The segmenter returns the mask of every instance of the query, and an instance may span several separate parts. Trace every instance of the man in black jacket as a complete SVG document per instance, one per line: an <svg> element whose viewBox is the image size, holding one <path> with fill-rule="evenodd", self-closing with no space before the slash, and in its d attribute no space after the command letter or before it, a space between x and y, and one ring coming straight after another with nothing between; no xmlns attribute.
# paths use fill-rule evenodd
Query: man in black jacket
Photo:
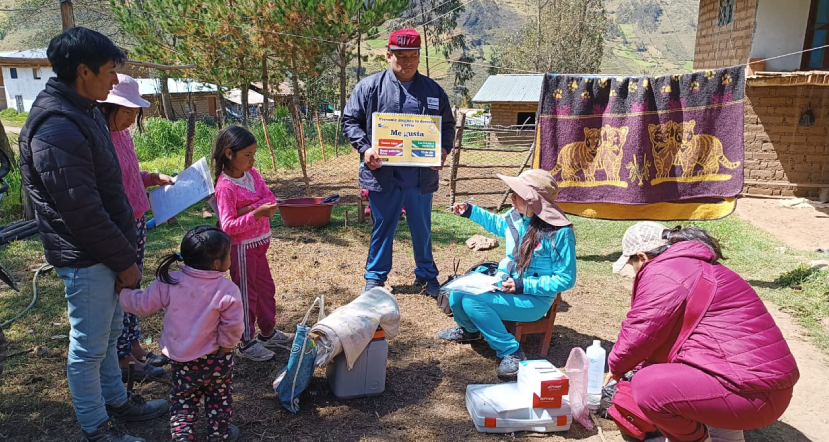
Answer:
<svg viewBox="0 0 829 442"><path fill-rule="evenodd" d="M126 435L110 425L110 416L123 421L141 421L164 415L168 408L166 400L145 401L135 395L129 397L122 382L116 350L116 340L122 329L123 314L115 286L135 287L140 281L141 273L136 263L136 236L132 211L124 190L120 168L106 122L96 106L96 100L103 100L117 82L116 66L126 60L126 55L102 34L83 28L71 28L52 39L47 50L47 56L57 77L49 79L44 90L36 98L20 136L21 173L23 182L34 204L46 258L64 281L71 330L67 367L67 378L76 415L83 429L83 441L140 442L144 439Z"/></svg>

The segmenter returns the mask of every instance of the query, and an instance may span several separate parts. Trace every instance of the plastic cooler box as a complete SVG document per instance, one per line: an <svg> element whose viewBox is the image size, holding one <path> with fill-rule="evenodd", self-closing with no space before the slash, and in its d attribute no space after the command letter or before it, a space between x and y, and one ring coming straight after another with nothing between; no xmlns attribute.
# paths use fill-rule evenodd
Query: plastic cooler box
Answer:
<svg viewBox="0 0 829 442"><path fill-rule="evenodd" d="M572 413L566 396L560 408L533 408L526 406L526 401L515 382L491 385L472 384L467 386L466 399L466 406L477 431L488 433L508 433L525 431L542 433L564 431L569 430L572 422Z"/></svg>

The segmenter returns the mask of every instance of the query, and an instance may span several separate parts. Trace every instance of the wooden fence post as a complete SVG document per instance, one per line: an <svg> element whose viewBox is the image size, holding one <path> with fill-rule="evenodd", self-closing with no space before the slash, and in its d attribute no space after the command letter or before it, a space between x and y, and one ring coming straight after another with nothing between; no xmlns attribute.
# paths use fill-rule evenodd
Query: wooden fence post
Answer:
<svg viewBox="0 0 829 442"><path fill-rule="evenodd" d="M188 115L187 130L186 140L185 163L185 168L192 166L193 159L194 141L196 121L196 117L195 113L191 111Z"/></svg>
<svg viewBox="0 0 829 442"><path fill-rule="evenodd" d="M307 172L306 164L304 132L301 117L300 109L295 100L291 100L289 106L295 132L295 137L297 141L297 150L306 190L306 195L311 197L310 182Z"/></svg>
<svg viewBox="0 0 829 442"><path fill-rule="evenodd" d="M452 156L453 162L450 171L450 205L455 204L456 186L456 182L459 159L463 143L463 135L466 117L465 112L461 116L459 124L456 128L454 148L453 147Z"/></svg>
<svg viewBox="0 0 829 442"><path fill-rule="evenodd" d="M321 129L320 119L318 110L315 111L316 121L316 125L322 156L323 161L326 161L326 156L325 147L323 141L323 137Z"/></svg>
<svg viewBox="0 0 829 442"><path fill-rule="evenodd" d="M519 170L517 175L519 175L523 172L533 155L535 148L535 142L533 142L524 161ZM509 191L509 187L505 192L500 203L496 209L496 212L499 212L504 205L509 195L510 189Z"/></svg>
<svg viewBox="0 0 829 442"><path fill-rule="evenodd" d="M259 106L260 112L260 118L262 123L265 140L269 150L272 161L272 168L274 172L277 169L276 164L274 151L269 137L269 133L266 120L266 116L263 111L263 107L261 103Z"/></svg>

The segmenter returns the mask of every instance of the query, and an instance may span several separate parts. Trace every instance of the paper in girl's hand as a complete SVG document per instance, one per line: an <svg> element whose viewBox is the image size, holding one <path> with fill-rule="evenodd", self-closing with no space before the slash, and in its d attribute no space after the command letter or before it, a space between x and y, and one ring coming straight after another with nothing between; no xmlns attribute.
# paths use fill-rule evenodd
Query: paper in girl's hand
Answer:
<svg viewBox="0 0 829 442"><path fill-rule="evenodd" d="M480 294L488 292L492 292L498 290L497 284L501 281L501 278L480 273L475 272L455 279L445 286L445 289L450 290L457 290L475 294Z"/></svg>

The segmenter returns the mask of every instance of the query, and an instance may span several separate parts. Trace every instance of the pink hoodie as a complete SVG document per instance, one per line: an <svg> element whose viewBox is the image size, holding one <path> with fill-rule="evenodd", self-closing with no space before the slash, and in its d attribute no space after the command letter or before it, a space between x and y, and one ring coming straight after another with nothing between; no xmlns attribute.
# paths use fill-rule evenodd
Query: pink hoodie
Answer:
<svg viewBox="0 0 829 442"><path fill-rule="evenodd" d="M251 205L254 209L266 203L275 203L276 199L264 180L254 167L248 172L241 178L232 178L222 173L218 179L215 188L215 193L218 209L218 215L221 229L231 237L233 245L258 246L271 238L270 219L266 217L255 219L252 211L238 217L238 210Z"/></svg>
<svg viewBox="0 0 829 442"><path fill-rule="evenodd" d="M220 347L233 347L240 340L244 330L244 309L239 288L231 281L223 277L224 272L199 270L181 265L181 271L170 272L170 276L179 283L171 286L156 279L146 290L123 289L120 295L120 303L124 311L144 316L152 314L162 309L166 309L159 345L163 353L171 359L178 362L188 362L214 352Z"/></svg>
<svg viewBox="0 0 829 442"><path fill-rule="evenodd" d="M799 377L799 372L794 358L781 332L756 293L745 280L723 265L708 263L715 255L705 244L694 241L676 243L655 259L646 263L636 276L630 308L608 360L611 373L622 374L653 357L658 350L670 347L679 331L684 312L684 302L694 287L695 276L706 266L711 266L716 282L716 291L711 304L701 321L681 348L674 362L695 367L719 379L728 388L734 391L764 391L784 389L794 386Z"/></svg>

